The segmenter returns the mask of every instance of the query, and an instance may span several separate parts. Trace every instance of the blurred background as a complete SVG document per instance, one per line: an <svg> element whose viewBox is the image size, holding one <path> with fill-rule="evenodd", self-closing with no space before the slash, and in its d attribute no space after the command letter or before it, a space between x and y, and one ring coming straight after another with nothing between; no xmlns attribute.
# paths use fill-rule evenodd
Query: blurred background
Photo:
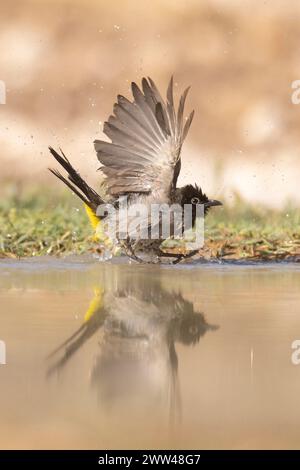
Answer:
<svg viewBox="0 0 300 470"><path fill-rule="evenodd" d="M177 94L188 85L192 85L186 110L195 109L195 118L183 150L183 163L181 182L198 182L210 195L231 202L238 196L251 203L281 208L290 201L300 205L300 106L292 103L292 82L300 78L300 2L296 0L250 0L165 0L146 2L135 0L111 1L97 0L11 0L0 5L0 79L6 83L6 104L0 104L0 190L13 183L16 188L40 183L45 187L57 188L59 184L46 168L53 163L48 154L47 146L61 147L82 173L93 184L99 181L98 164L93 147L94 138L103 138L102 125L109 115L118 92L130 98L130 83L150 75L162 91L166 89L170 76L174 74Z"/></svg>

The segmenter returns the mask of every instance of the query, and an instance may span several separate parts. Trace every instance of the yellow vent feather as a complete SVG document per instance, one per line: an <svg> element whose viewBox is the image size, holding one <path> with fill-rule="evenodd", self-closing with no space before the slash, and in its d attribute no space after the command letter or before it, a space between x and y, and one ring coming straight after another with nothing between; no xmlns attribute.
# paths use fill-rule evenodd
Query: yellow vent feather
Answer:
<svg viewBox="0 0 300 470"><path fill-rule="evenodd" d="M95 231L92 239L96 242L101 242L105 248L111 251L114 256L117 256L121 254L120 248L118 246L114 246L112 241L105 232L105 225L101 222L100 218L96 216L95 212L86 204L84 204L86 212L92 227Z"/></svg>
<svg viewBox="0 0 300 470"><path fill-rule="evenodd" d="M96 215L94 211L86 204L84 204L85 208L87 214L91 224L94 229L96 230L98 225L100 221L98 217Z"/></svg>

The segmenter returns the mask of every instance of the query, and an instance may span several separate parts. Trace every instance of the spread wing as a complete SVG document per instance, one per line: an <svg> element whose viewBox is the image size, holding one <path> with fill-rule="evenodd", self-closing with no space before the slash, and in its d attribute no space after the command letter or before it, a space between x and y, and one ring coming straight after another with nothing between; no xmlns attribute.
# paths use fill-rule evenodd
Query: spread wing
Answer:
<svg viewBox="0 0 300 470"><path fill-rule="evenodd" d="M182 145L193 119L194 110L184 124L184 107L189 87L185 90L180 99L177 111L175 108L173 94L173 77L168 87L166 103L162 98L154 82L149 78L142 78L142 91L134 82L132 85L133 103L119 94L112 114L104 125L104 133L110 138L111 142L96 140L94 144L98 159L102 164L101 170L106 176L107 191L113 196L118 196L131 193L152 193L158 196L167 195L175 188L181 165L180 154Z"/></svg>

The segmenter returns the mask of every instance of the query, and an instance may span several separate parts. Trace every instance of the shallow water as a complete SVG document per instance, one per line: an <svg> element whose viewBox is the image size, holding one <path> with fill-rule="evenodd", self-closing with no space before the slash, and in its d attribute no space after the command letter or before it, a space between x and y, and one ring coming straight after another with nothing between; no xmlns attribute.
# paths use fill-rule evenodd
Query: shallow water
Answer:
<svg viewBox="0 0 300 470"><path fill-rule="evenodd" d="M6 365L0 365L0 448L102 448L300 448L300 408L299 404L300 366L292 363L292 342L300 337L300 266L296 264L284 265L230 265L216 264L164 267L102 263L86 258L56 260L51 258L25 261L0 261L0 339L6 343ZM50 353L76 332L69 342L50 357Z"/></svg>

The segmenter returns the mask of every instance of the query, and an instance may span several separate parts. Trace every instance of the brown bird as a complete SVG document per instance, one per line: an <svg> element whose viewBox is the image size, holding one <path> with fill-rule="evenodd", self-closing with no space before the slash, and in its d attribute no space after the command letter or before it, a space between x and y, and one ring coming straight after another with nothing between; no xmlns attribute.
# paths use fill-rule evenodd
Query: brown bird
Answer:
<svg viewBox="0 0 300 470"><path fill-rule="evenodd" d="M135 204L142 204L149 209L155 204L177 204L183 208L187 204L191 204L192 208L191 226L194 226L196 218L196 205L203 204L205 215L210 207L221 205L221 202L207 197L200 187L191 185L178 188L176 186L181 167L181 150L194 116L193 110L184 122L184 107L189 88L184 91L176 109L173 96L173 78L171 78L167 91L166 102L161 96L152 78L143 78L141 90L136 83L132 83L133 102L119 94L113 109L113 113L104 124L103 131L112 142L97 140L94 143L98 159L102 165L100 169L104 176L106 196L102 197L84 181L63 153L59 154L50 146L50 151L53 156L68 173L68 180L56 170L50 169L52 173L65 183L73 192L77 194L89 209L90 215L95 219L99 206L109 203L121 214L120 197L126 196L129 208ZM128 255L138 261L144 261L137 253L154 252L158 261L164 256L175 257L175 263L186 257L195 254L198 250L191 252L186 255L177 255L166 253L160 247L165 238L161 236L154 239L133 236L128 230L125 239L117 234L117 239ZM107 213L100 215L98 219L109 220ZM149 216L145 222L149 230L152 224ZM171 228L170 235L174 235L174 223ZM158 223L161 224L161 216Z"/></svg>

